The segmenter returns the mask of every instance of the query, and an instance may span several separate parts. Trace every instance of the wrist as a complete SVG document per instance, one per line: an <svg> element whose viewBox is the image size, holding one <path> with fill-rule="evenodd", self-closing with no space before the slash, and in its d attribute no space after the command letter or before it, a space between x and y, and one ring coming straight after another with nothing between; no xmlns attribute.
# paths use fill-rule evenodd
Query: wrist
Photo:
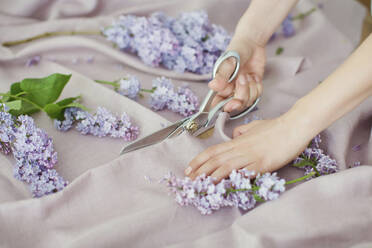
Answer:
<svg viewBox="0 0 372 248"><path fill-rule="evenodd" d="M234 35L228 46L226 50L233 50L239 53L240 57L241 57L241 61L243 61L250 58L253 52L259 45L253 40L246 36L240 35Z"/></svg>
<svg viewBox="0 0 372 248"><path fill-rule="evenodd" d="M291 109L286 112L286 113L279 117L284 124L290 129L295 130L297 136L303 137L305 139L310 141L314 137L322 131L326 127L323 127L321 120L317 120L317 118L314 113L314 108L305 103L302 98L293 105Z"/></svg>

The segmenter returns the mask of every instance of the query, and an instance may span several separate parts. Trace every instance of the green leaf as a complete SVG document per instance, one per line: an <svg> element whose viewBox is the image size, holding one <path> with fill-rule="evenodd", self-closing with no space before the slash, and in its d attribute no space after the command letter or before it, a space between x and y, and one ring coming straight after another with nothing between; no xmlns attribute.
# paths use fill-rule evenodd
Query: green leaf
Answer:
<svg viewBox="0 0 372 248"><path fill-rule="evenodd" d="M64 106L63 107L63 108L72 107L76 107L81 109L85 111L89 111L89 109L83 105L79 103L75 102L72 103Z"/></svg>
<svg viewBox="0 0 372 248"><path fill-rule="evenodd" d="M10 101L5 103L5 104L9 109L10 110L20 110L22 106L22 101L20 100L13 100L15 101Z"/></svg>
<svg viewBox="0 0 372 248"><path fill-rule="evenodd" d="M22 92L21 85L21 83L19 82L15 82L17 83L13 83L10 88L10 94L12 95L16 95L21 92Z"/></svg>
<svg viewBox="0 0 372 248"><path fill-rule="evenodd" d="M56 103L57 104L60 106L65 106L72 103L78 99L82 97L80 96L76 96L78 97L74 97L66 98Z"/></svg>
<svg viewBox="0 0 372 248"><path fill-rule="evenodd" d="M50 103L52 103L56 101L60 95L63 89L69 80L72 75L67 75L56 73L51 75L44 78L30 78L22 80L20 84L20 88L27 93L26 98L35 103L41 107L43 107Z"/></svg>
<svg viewBox="0 0 372 248"><path fill-rule="evenodd" d="M64 108L58 105L58 104L51 103L44 106L44 110L48 115L50 118L54 119L63 120L64 118Z"/></svg>
<svg viewBox="0 0 372 248"><path fill-rule="evenodd" d="M307 160L303 160L297 163L293 164L293 166L298 168L302 168L306 166L313 166L313 163Z"/></svg>
<svg viewBox="0 0 372 248"><path fill-rule="evenodd" d="M35 107L35 106L28 102L20 100L21 102L21 108L19 110L13 109L12 109L8 112L11 113L13 115L18 116L23 114L30 115L39 111L39 109Z"/></svg>
<svg viewBox="0 0 372 248"><path fill-rule="evenodd" d="M284 48L282 47L278 47L276 50L276 55L280 55L284 50Z"/></svg>

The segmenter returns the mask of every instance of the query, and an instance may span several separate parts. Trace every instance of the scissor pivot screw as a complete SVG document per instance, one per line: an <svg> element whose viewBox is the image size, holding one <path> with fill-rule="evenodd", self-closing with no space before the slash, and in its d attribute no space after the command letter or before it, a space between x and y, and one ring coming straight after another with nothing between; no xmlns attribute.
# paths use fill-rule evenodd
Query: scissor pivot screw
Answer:
<svg viewBox="0 0 372 248"><path fill-rule="evenodd" d="M186 129L190 132L195 132L197 130L198 126L196 122L194 121L192 121L186 125Z"/></svg>

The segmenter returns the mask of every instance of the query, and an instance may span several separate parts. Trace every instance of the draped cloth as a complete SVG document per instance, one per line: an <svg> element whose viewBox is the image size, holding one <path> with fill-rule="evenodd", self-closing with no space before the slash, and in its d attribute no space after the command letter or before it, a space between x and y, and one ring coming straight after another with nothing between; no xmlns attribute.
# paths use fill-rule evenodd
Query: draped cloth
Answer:
<svg viewBox="0 0 372 248"><path fill-rule="evenodd" d="M185 132L174 138L119 157L119 150L127 143L117 139L84 136L75 131L63 133L54 129L52 121L43 113L34 114L35 122L52 137L60 160L55 169L71 183L60 192L40 198L32 198L25 184L12 177L14 161L10 156L0 156L0 247L207 247L370 247L372 243L372 166L372 99L369 98L352 112L339 120L323 132L322 148L339 163L340 172L310 180L290 187L278 200L261 204L251 211L244 212L234 208L224 208L209 216L202 216L195 208L178 206L163 184L157 181L170 170L180 177L191 159L208 147L230 139L233 128L243 123L243 119L227 122L225 113L220 115L213 135L208 139L198 139ZM52 37L13 47L0 47L0 91L7 91L11 83L26 77L42 77L56 72L73 74L63 93L63 97L82 94L84 104L91 109L103 106L116 113L126 112L140 128L142 137L180 118L176 114L165 111L156 113L148 108L148 95L136 102L118 94L108 87L94 83L93 79L114 80L128 73L138 76L144 88L150 88L152 79L159 75L171 77L177 86L186 81L202 100L208 90L206 82L210 75L177 74L164 69L145 67L137 57L117 51L102 38L93 36L76 36L72 37ZM43 1L31 0L21 4L17 1L0 1L0 42L22 39L46 32L73 30L97 30L110 23L119 13L130 13L144 15L160 9L173 16L184 10L206 9L212 22L222 25L231 32L247 5L246 1L111 1L87 0ZM265 119L275 117L285 112L301 97L307 93L335 69L353 50L351 43L327 19L321 11L317 11L296 25L297 35L288 39L278 36L267 48L268 59L264 81L264 93L255 114ZM288 166L278 171L280 177L290 180L302 175L304 171ZM41 62L37 65L25 68L25 61L35 55L41 55ZM294 12L306 11L314 6L308 1L301 1ZM274 56L277 46L284 47L283 55ZM314 108L323 108L322 102L314 103ZM361 167L348 168L359 160ZM360 145L360 151L352 151L354 145ZM86 62L94 56L94 63Z"/></svg>

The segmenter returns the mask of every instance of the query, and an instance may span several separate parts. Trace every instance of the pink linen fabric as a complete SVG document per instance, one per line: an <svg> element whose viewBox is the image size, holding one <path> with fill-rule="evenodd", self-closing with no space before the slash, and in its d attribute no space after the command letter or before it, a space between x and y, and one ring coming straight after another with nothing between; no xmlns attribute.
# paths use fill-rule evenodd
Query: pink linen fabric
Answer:
<svg viewBox="0 0 372 248"><path fill-rule="evenodd" d="M210 216L202 216L195 208L178 206L163 185L156 183L169 170L181 177L188 162L207 147L230 139L233 128L243 123L243 119L227 123L225 113L219 117L213 136L203 141L186 133L158 144L118 157L119 151L126 143L120 140L83 136L74 131L62 133L55 130L51 121L43 114L35 115L36 123L52 136L59 156L57 171L71 183L64 191L38 199L32 199L25 185L12 177L12 169L14 162L10 157L0 156L0 247L227 247L372 247L372 215L372 138L371 134L372 114L372 99L368 99L354 111L338 121L323 133L323 148L339 162L341 173L322 177L291 187L276 201L265 203L246 213L235 209L223 209ZM202 100L208 89L204 81L210 77L190 74L177 74L158 68L145 67L136 57L116 51L100 37L78 37L51 38L11 48L0 47L0 92L6 91L11 83L26 77L40 77L56 72L73 74L63 96L83 95L83 103L93 109L101 105L116 113L127 112L141 129L141 137L159 129L181 117L169 112L155 113L148 109L148 96L136 102L121 96L104 86L93 83L94 79L113 80L130 73L138 76L145 87L150 88L152 79L159 75L171 76L177 86L186 80ZM86 0L44 1L0 1L0 41L17 40L48 31L77 30L95 30L107 24L120 13L147 14L161 9L172 16L183 11L203 8L207 10L213 22L221 24L231 32L248 1L113 1ZM257 111L252 113L263 118L273 118L287 111L294 102L313 88L339 65L353 49L351 43L329 23L322 12L318 11L296 25L298 33L290 39L279 38L268 46L268 61L264 82L264 92ZM279 171L280 176L288 180L301 176L302 172L296 168L286 167ZM39 65L26 68L23 62L32 55L42 55ZM305 11L314 6L308 1L301 1L296 11ZM280 58L272 56L279 45L286 48ZM94 64L85 63L85 59L94 55ZM346 169L359 160L363 166ZM360 144L362 149L354 153L351 148ZM314 103L314 108L323 108L322 103ZM80 60L77 64L71 62L74 58Z"/></svg>

